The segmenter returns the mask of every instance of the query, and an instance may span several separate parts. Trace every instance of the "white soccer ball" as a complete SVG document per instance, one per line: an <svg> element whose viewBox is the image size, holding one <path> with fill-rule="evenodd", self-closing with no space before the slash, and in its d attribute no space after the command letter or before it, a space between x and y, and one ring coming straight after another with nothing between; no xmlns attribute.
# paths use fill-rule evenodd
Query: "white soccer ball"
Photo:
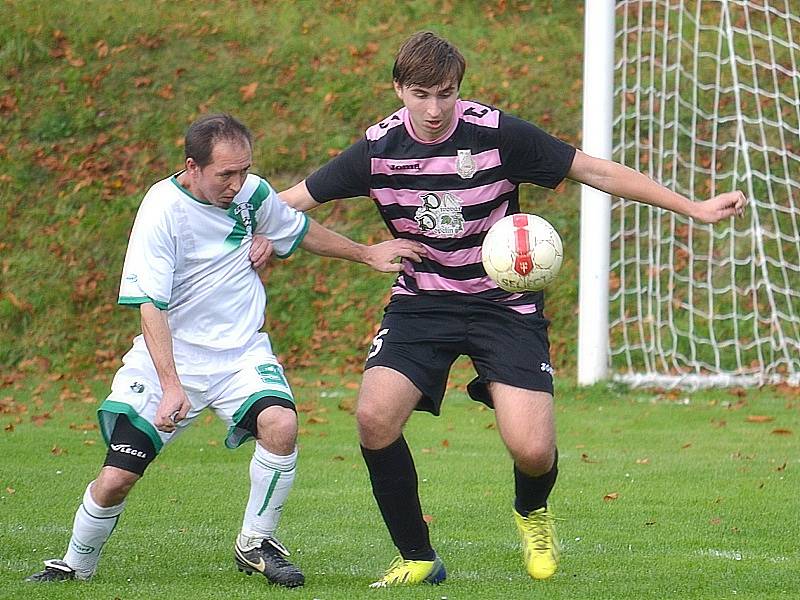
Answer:
<svg viewBox="0 0 800 600"><path fill-rule="evenodd" d="M563 248L560 236L550 223L537 215L521 213L507 216L498 221L489 229L482 245L482 263L488 275L499 287L510 292L538 291L543 289L555 279L561 267L563 256Z"/></svg>

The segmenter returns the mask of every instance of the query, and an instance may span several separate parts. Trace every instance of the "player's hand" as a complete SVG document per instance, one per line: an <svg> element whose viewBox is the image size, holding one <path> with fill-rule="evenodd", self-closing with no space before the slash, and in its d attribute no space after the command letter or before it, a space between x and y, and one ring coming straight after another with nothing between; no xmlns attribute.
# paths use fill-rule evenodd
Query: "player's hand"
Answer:
<svg viewBox="0 0 800 600"><path fill-rule="evenodd" d="M259 235L254 235L252 241L249 256L253 269L258 271L267 265L271 258L274 250L272 242L263 236Z"/></svg>
<svg viewBox="0 0 800 600"><path fill-rule="evenodd" d="M167 433L173 433L176 429L177 423L186 418L191 406L187 396L182 388L165 390L156 412L155 425L158 430Z"/></svg>
<svg viewBox="0 0 800 600"><path fill-rule="evenodd" d="M421 262L421 257L426 255L426 248L421 244L410 240L400 239L395 239L368 246L365 259L365 263L374 269L383 272L398 272L402 270L402 262L394 262L399 258L403 258L411 260L415 262Z"/></svg>
<svg viewBox="0 0 800 600"><path fill-rule="evenodd" d="M696 204L696 209L693 217L705 223L715 223L732 216L740 217L744 215L747 203L747 199L741 191L733 191L720 194L708 200Z"/></svg>

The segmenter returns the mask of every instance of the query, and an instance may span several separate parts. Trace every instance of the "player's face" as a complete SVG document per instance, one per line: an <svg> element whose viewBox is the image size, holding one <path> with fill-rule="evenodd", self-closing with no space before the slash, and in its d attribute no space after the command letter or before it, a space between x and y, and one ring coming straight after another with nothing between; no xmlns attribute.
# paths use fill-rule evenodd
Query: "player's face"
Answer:
<svg viewBox="0 0 800 600"><path fill-rule="evenodd" d="M449 127L453 121L455 106L458 96L458 86L454 83L447 83L432 87L424 87L416 85L400 86L395 82L395 91L408 110L415 134L424 141L433 141L442 135Z"/></svg>
<svg viewBox="0 0 800 600"><path fill-rule="evenodd" d="M250 146L246 141L241 142L219 141L215 145L212 151L212 161L204 167L199 167L191 158L187 159L187 173L189 177L189 189L197 198L218 207L228 209L234 197L241 189L251 165L252 153Z"/></svg>

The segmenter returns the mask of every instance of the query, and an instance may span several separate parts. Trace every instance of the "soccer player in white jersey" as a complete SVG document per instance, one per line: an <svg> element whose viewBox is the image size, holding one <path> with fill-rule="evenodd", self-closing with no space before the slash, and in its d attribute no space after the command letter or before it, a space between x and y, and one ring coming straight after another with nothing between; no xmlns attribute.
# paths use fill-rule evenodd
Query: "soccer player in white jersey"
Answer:
<svg viewBox="0 0 800 600"><path fill-rule="evenodd" d="M74 520L71 538L63 559L46 561L44 570L29 577L28 581L58 581L89 578L95 573L102 548L122 513L127 495L154 458L207 407L213 411L229 426L225 444L234 449L250 438L257 439L250 466L250 489L241 530L234 544L234 559L240 571L262 573L270 582L287 587L303 586L304 574L287 559L289 553L275 536L280 514L293 483L297 457L297 419L292 392L263 328L266 294L254 266L262 266L271 249L280 257L288 256L299 246L317 254L362 262L380 271L398 271L397 258L419 260L420 244L398 239L371 246L360 245L327 229L285 204L265 180L251 173L252 141L249 130L230 115L208 115L192 123L185 136L185 170L153 185L143 199L131 233L122 274L118 303L140 308L142 330L114 378L110 395L97 410L102 433L109 449L98 477L87 486Z"/></svg>
<svg viewBox="0 0 800 600"><path fill-rule="evenodd" d="M468 386L469 396L494 408L498 431L514 462L514 518L521 535L525 568L533 579L548 579L558 568L558 545L548 498L558 475L553 403L553 377L542 292L515 294L502 291L487 276L481 264L480 245L488 229L503 216L519 212L518 186L523 182L554 188L566 177L619 196L666 208L710 224L743 212L746 198L739 192L725 193L703 202L694 202L659 185L646 176L614 162L591 157L522 120L487 105L458 98L465 67L464 57L451 43L430 32L419 32L403 42L393 67L393 88L404 107L368 129L362 139L281 196L300 211L330 200L363 196L372 198L393 236L422 243L426 248L421 262L405 261L367 359L356 412L360 441L376 501L399 555L373 587L441 582L447 576L443 562L433 549L422 513L413 458L401 432L413 409L439 413L450 366L459 355L470 356L478 375Z"/></svg>

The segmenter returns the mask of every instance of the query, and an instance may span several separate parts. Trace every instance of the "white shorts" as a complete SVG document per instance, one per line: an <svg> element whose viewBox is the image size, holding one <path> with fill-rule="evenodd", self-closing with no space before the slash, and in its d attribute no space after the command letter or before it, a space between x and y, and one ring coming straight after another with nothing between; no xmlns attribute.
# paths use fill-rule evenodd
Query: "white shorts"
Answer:
<svg viewBox="0 0 800 600"><path fill-rule="evenodd" d="M263 398L277 398L281 405L294 407L294 399L282 367L273 353L267 334L259 332L245 348L232 351L207 351L176 346L175 352L177 372L191 405L186 418L178 423L176 431L172 433L161 432L154 426L157 407L163 394L153 363L142 336L137 337L132 348L123 358L123 364L114 377L110 394L98 409L98 417L104 441L108 444L118 416L125 413L132 425L151 438L157 454L167 444L172 441L207 407L215 412L229 427L225 442L227 447L236 448L252 436L251 430L238 426L254 403Z"/></svg>

